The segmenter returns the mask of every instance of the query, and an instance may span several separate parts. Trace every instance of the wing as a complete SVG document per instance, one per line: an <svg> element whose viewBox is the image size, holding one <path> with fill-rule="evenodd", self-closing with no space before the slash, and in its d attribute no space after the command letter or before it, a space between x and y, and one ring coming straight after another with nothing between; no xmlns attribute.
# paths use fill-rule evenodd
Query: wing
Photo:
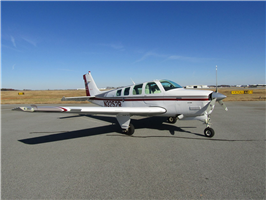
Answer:
<svg viewBox="0 0 266 200"><path fill-rule="evenodd" d="M60 107L40 106L33 105L29 107L19 107L12 109L17 111L32 112L49 112L70 113L91 114L102 114L115 115L119 114L136 115L145 115L143 116L149 115L147 116L153 115L157 115L162 114L166 112L166 109L161 107L62 107L64 106Z"/></svg>

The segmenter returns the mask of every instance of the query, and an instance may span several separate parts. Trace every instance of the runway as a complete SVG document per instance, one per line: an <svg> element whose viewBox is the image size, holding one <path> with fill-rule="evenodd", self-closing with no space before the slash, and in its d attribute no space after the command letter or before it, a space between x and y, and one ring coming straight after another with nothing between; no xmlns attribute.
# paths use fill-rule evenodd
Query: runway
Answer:
<svg viewBox="0 0 266 200"><path fill-rule="evenodd" d="M134 116L131 121L136 128L133 137L122 134L115 118L107 115L83 116L74 114L56 113L30 113L11 111L11 109L21 105L2 105L2 133L2 199L265 199L265 102L226 102L229 112L224 111L222 107L217 104L211 117L212 121L212 127L215 131L215 136L211 138L206 138L203 133L205 125L198 121L178 121L174 124L165 123L166 119L161 117L146 118Z"/></svg>

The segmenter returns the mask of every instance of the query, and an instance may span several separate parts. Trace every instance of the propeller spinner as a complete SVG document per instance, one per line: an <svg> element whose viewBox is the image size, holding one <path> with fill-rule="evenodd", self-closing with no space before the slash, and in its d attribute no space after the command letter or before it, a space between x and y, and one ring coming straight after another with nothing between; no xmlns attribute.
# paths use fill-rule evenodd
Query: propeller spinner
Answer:
<svg viewBox="0 0 266 200"><path fill-rule="evenodd" d="M228 96L226 96L222 94L217 92L213 92L212 94L211 92L211 100L217 99L215 100L218 101L219 104L227 111L228 111L228 109L225 104L222 100L227 97Z"/></svg>

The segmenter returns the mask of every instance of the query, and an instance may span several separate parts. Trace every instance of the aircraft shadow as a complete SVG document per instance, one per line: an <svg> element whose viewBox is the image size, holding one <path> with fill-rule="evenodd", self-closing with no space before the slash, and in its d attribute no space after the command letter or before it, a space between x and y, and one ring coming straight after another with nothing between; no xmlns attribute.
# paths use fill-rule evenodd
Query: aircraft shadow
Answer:
<svg viewBox="0 0 266 200"><path fill-rule="evenodd" d="M144 128L149 129L164 130L168 130L172 136L173 134L174 136L175 131L180 132L184 132L191 133L190 131L186 131L181 128L197 128L195 127L177 127L176 124L172 124L168 123L166 124L162 122L166 122L166 117L146 117L148 118L135 119L131 119L131 123L134 125L135 129L142 129ZM120 127L115 117L104 116L92 115L84 115L87 117L93 118L99 120L100 120L114 124L115 124L119 127L118 129L119 131Z"/></svg>
<svg viewBox="0 0 266 200"><path fill-rule="evenodd" d="M32 145L47 143L66 140L79 138L98 135L101 135L109 133L118 133L116 134L106 135L111 136L130 137L121 132L121 129L118 123L114 117L90 115L86 115L86 117L90 117L98 120L102 120L106 122L110 122L112 124L108 125L72 131L66 131L68 132L63 131L45 132L31 132L31 134L38 133L42 134L47 132L49 135L42 136L31 138L19 140L21 142L25 144ZM182 128L197 128L195 127L178 127L174 124L165 124L166 119L163 117L151 117L147 118L137 119L132 119L132 123L133 123L136 129L140 129L147 128L145 129L168 130L171 135L167 135L161 136L163 135L137 136L130 136L133 138L152 138L156 137L161 138L167 138L186 139L199 140L222 141L234 142L239 141L239 142L248 141L261 141L259 140L235 140L207 138L202 134L195 133L188 131L183 130ZM201 136L201 138L188 137L176 136L173 134L176 132L183 132L199 136ZM80 117L78 116L67 116L69 117L59 118L61 119L73 117Z"/></svg>
<svg viewBox="0 0 266 200"><path fill-rule="evenodd" d="M116 126L112 125L106 125L108 126L103 126L99 127L84 129L74 131L64 132L58 133L58 131L55 131L55 134L53 134L42 136L31 138L19 140L20 142L31 145L46 143L59 141L72 139L85 137L99 135L108 133L112 132L116 132L117 130Z"/></svg>
<svg viewBox="0 0 266 200"><path fill-rule="evenodd" d="M48 135L31 138L19 140L20 142L31 145L46 143L59 141L72 139L91 136L100 135L114 132L119 133L119 136L128 136L121 132L121 129L115 117L104 116L92 115L76 115L72 116L62 117L60 119L75 117L81 117L85 116L111 123L110 125L102 126L98 127L72 131L66 132L57 131L51 132L30 132L33 133L53 133ZM131 120L135 127L135 129L140 129L144 128L149 129L164 130L168 130L172 136L176 132L181 132L192 133L181 128L196 128L194 127L177 127L173 124L163 124L167 120L163 117L147 117L149 118L135 119Z"/></svg>

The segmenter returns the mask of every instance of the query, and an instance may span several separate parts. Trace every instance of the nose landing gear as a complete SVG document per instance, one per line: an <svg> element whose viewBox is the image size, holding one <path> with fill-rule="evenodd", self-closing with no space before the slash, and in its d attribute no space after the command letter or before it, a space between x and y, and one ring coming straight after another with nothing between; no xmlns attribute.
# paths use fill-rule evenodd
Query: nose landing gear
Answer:
<svg viewBox="0 0 266 200"><path fill-rule="evenodd" d="M204 133L206 137L210 137L210 138L214 136L215 132L211 127L207 127L204 131Z"/></svg>
<svg viewBox="0 0 266 200"><path fill-rule="evenodd" d="M211 123L210 122L211 118L210 120L210 115L207 115L207 118L205 124L206 122L207 128L205 128L204 133L204 134L206 137L210 137L210 138L214 136L215 132L214 129L213 129L210 127Z"/></svg>

